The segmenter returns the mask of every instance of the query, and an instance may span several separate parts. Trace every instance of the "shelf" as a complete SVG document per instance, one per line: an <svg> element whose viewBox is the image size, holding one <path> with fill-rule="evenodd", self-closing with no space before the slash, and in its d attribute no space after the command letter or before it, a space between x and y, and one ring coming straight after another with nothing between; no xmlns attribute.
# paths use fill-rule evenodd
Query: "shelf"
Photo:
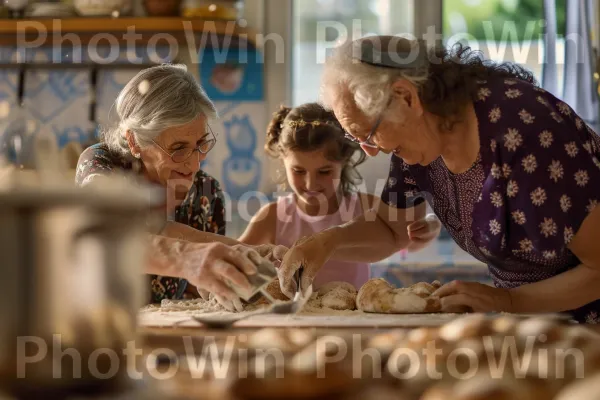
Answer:
<svg viewBox="0 0 600 400"><path fill-rule="evenodd" d="M25 37L38 38L42 32L47 32L44 44L51 44L54 36L59 37L68 33L74 33L80 35L83 44L97 33L123 33L116 39L120 41L127 41L122 36L130 31L143 35L141 41L147 41L150 35L160 33L166 33L171 35L180 42L187 40L186 33L216 35L221 38L229 37L240 42L246 42L253 46L257 45L257 34L251 29L240 26L236 21L188 19L173 17L113 18L84 18L50 19L24 19L18 20L0 19L0 44L17 44L19 39ZM58 32L62 35L53 35ZM212 43L209 38L207 43Z"/></svg>

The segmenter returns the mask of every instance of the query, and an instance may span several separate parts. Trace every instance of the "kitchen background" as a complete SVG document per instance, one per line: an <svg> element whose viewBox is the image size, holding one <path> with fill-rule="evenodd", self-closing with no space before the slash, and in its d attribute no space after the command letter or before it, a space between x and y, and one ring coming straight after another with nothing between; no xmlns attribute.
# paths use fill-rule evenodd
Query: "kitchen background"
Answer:
<svg viewBox="0 0 600 400"><path fill-rule="evenodd" d="M595 128L598 122L598 101L596 64L598 43L598 2L594 0L249 0L242 1L164 0L92 0L48 1L5 0L5 7L0 10L0 136L4 145L3 153L14 162L27 168L31 166L28 148L31 137L45 132L54 134L72 171L82 149L96 141L99 127L115 123L111 107L122 86L144 66L162 62L183 62L195 74L217 106L221 119L212 129L218 134L218 143L202 167L219 180L231 201L227 235L237 238L245 227L247 219L257 208L258 198L272 199L279 190L274 179L277 166L263 154L264 132L271 114L282 103L295 105L316 100L323 56L341 33L357 37L377 33L422 35L433 25L449 45L463 39L492 59L518 62L531 69L543 86L569 103ZM64 36L70 26L75 31L125 33L127 25L144 26L146 31L180 34L182 21L194 21L196 43L200 43L201 51L191 51L183 45L174 53L165 40L149 45L145 42L134 48L87 42L78 49L66 37L59 46L50 44L25 50L17 46L18 24L27 21L48 24L48 17L62 18ZM373 265L373 274L404 286L415 281L461 279L488 282L486 267L463 252L444 232L436 243L423 251L411 254L401 252L382 262ZM386 179L389 159L384 156L369 160L360 170L365 182L363 190L379 194ZM224 52L225 40L204 46L202 20L216 20L217 29L235 28L238 39Z"/></svg>

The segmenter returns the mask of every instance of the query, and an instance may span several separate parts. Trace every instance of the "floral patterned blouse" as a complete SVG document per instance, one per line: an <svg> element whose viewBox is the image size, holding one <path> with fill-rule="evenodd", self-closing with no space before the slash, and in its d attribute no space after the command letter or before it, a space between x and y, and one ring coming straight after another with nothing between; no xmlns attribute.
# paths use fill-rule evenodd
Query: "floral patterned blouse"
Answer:
<svg viewBox="0 0 600 400"><path fill-rule="evenodd" d="M487 264L496 287L511 288L553 277L580 264L579 260L567 247L586 217L597 205L600 198L600 138L569 106L541 88L517 79L496 79L479 83L478 99L474 105L479 124L480 150L477 160L469 170L460 174L451 173L440 158L427 166L409 166L396 156L392 157L388 182L381 197L386 203L399 208L406 208L426 199L458 245L477 259ZM600 301L596 301L571 312L579 322L600 323Z"/></svg>
<svg viewBox="0 0 600 400"><path fill-rule="evenodd" d="M192 186L182 204L176 208L174 220L202 231L225 235L225 203L223 194L218 181L204 172L200 170L196 175ZM87 148L80 156L76 173L76 185L83 186L93 180L95 176L112 173L119 170L124 171L130 171L134 169L132 163L124 160L109 150L105 144L100 143ZM164 299L182 299L189 285L186 280L178 278L150 275L151 302L157 303Z"/></svg>

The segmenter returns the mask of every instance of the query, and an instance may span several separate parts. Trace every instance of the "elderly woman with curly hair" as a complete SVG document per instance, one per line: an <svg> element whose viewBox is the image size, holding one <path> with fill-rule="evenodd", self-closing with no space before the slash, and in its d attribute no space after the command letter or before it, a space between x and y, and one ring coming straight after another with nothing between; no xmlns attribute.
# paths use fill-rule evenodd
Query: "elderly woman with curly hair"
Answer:
<svg viewBox="0 0 600 400"><path fill-rule="evenodd" d="M329 258L372 262L387 257L408 244L407 225L424 214L427 200L458 246L488 266L496 287L470 282L454 281L437 290L443 310L502 311L520 313L545 312L570 312L579 321L598 322L600 310L600 206L600 138L569 106L538 86L529 72L515 65L490 63L468 48L428 49L421 43L395 37L371 37L344 44L327 60L322 85L323 102L332 109L351 139L360 143L366 154L392 153L388 182L381 196L384 203L373 209L371 218L360 218L345 225L329 229L299 243L286 254L281 267L282 285L290 285L289 278L301 264L305 267L304 279L308 281Z"/></svg>
<svg viewBox="0 0 600 400"><path fill-rule="evenodd" d="M184 65L162 65L142 70L123 89L116 100L115 107L120 122L118 127L104 131L101 142L86 149L81 155L77 166L76 183L80 186L92 184L104 175L116 173L133 173L150 184L165 188L167 200L164 209L165 223L162 230L152 237L150 262L147 271L151 275L152 302L159 302L163 299L177 299L197 295L199 288L204 298L211 292L227 309L242 308L239 298L231 288L232 285L251 289L247 276L256 272L256 265L262 261L258 251L265 256L273 252L273 246L262 246L251 249L225 236L225 199L218 181L200 169L200 163L215 145L217 139L209 124L217 117L214 105L192 75L187 72Z"/></svg>

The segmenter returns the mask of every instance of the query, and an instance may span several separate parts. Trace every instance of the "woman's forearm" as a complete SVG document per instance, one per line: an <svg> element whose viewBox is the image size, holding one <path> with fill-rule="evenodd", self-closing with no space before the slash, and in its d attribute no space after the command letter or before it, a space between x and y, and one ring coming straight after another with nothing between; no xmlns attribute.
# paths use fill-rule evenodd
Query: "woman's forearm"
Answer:
<svg viewBox="0 0 600 400"><path fill-rule="evenodd" d="M232 238L227 237L223 235L200 231L184 224L171 221L168 221L160 234L161 235L176 239L180 239L191 242L200 243L210 243L219 242L231 246L240 244L240 242Z"/></svg>
<svg viewBox="0 0 600 400"><path fill-rule="evenodd" d="M548 279L534 283L521 286L510 290L512 301L513 312L517 313L548 312L561 312L576 309L600 298L600 269L581 264L572 269Z"/></svg>
<svg viewBox="0 0 600 400"><path fill-rule="evenodd" d="M378 216L372 211L368 211L362 216L346 224L328 229L322 232L328 246L335 249L331 259L342 261L367 262L377 262L390 256L396 252L405 248L410 242L407 235L404 237L400 237Z"/></svg>
<svg viewBox="0 0 600 400"><path fill-rule="evenodd" d="M147 254L148 258L145 264L145 273L156 275L178 277L182 277L181 257L185 252L190 243L182 240L165 236L155 235L149 235L149 250Z"/></svg>

